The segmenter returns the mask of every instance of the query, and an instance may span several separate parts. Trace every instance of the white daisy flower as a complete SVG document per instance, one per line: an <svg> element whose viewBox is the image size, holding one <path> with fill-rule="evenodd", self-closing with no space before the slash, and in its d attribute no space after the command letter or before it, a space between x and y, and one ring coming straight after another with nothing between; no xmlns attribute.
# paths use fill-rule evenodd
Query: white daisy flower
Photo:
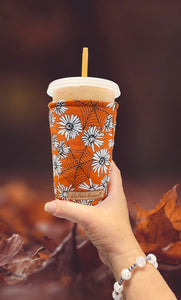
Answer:
<svg viewBox="0 0 181 300"><path fill-rule="evenodd" d="M107 107L112 108L113 112L116 106L116 102L114 101L109 103L108 102Z"/></svg>
<svg viewBox="0 0 181 300"><path fill-rule="evenodd" d="M109 139L108 141L109 143L108 144L109 149L110 148L114 146L114 140L113 139Z"/></svg>
<svg viewBox="0 0 181 300"><path fill-rule="evenodd" d="M84 136L82 136L82 139L84 143L86 146L90 146L91 147L93 151L95 151L94 146L94 144L98 146L99 148L101 144L102 146L104 142L103 140L98 140L104 136L104 133L99 132L99 130L95 127L97 126L89 126L88 131L84 130Z"/></svg>
<svg viewBox="0 0 181 300"><path fill-rule="evenodd" d="M100 172L101 170L102 176L104 171L106 174L107 169L110 164L110 154L109 154L107 149L102 149L100 150L99 150L95 153L94 153L92 165L93 166L94 174L97 170L98 174L99 177Z"/></svg>
<svg viewBox="0 0 181 300"><path fill-rule="evenodd" d="M54 115L54 110L51 110L49 114L49 121L50 127L54 127L53 126L55 122L56 117Z"/></svg>
<svg viewBox="0 0 181 300"><path fill-rule="evenodd" d="M52 147L55 152L56 147L57 149L58 144L57 140L57 136L58 135L54 134L52 136Z"/></svg>
<svg viewBox="0 0 181 300"><path fill-rule="evenodd" d="M59 159L59 157L57 157L54 153L53 156L53 172L54 176L57 176L58 178L59 174L61 174L62 167L62 163Z"/></svg>
<svg viewBox="0 0 181 300"><path fill-rule="evenodd" d="M56 114L60 116L62 113L66 113L65 112L68 108L65 106L66 104L65 105L66 101L64 100L60 100L58 101L57 101L55 109L56 110Z"/></svg>
<svg viewBox="0 0 181 300"><path fill-rule="evenodd" d="M114 128L115 130L116 126L116 121L112 126L112 128ZM110 134L108 135L112 137L112 132L107 133Z"/></svg>
<svg viewBox="0 0 181 300"><path fill-rule="evenodd" d="M67 147L65 143L63 142L65 141L60 141L58 144L57 148L58 150L58 155L63 159L67 157L69 152L69 148L71 147Z"/></svg>
<svg viewBox="0 0 181 300"><path fill-rule="evenodd" d="M89 191L98 190L98 184L93 183L90 177L89 179L89 184L91 185L89 185L85 182L81 183L79 186L79 188L86 190L91 190Z"/></svg>
<svg viewBox="0 0 181 300"><path fill-rule="evenodd" d="M53 183L54 193L56 196L56 189L57 191L55 184L56 183Z"/></svg>
<svg viewBox="0 0 181 300"><path fill-rule="evenodd" d="M79 118L75 115L72 114L71 116L65 114L65 115L60 118L60 122L57 122L57 124L60 124L58 134L62 134L61 135L65 134L65 138L66 138L68 142L69 138L73 139L77 136L75 135L79 135L79 131L80 133L82 130L82 125Z"/></svg>
<svg viewBox="0 0 181 300"><path fill-rule="evenodd" d="M106 189L108 185L109 180L107 176L104 176L104 177L101 181L100 187L102 187Z"/></svg>
<svg viewBox="0 0 181 300"><path fill-rule="evenodd" d="M105 123L103 129L104 130L105 128L106 132L107 132L111 131L113 127L112 115L108 115L105 121Z"/></svg>
<svg viewBox="0 0 181 300"><path fill-rule="evenodd" d="M84 205L87 205L91 206L93 201L95 200L93 199L89 200L81 200L80 203Z"/></svg>
<svg viewBox="0 0 181 300"><path fill-rule="evenodd" d="M62 199L67 200L68 200L68 191L73 191L74 189L73 187L72 189L72 184L69 186L65 186L62 184L58 183L57 188L57 193Z"/></svg>

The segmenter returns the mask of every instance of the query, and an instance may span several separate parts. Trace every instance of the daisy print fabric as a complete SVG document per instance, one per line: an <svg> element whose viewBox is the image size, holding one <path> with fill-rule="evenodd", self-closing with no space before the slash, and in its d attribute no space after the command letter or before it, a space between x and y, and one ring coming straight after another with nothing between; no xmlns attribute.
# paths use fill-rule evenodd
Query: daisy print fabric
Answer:
<svg viewBox="0 0 181 300"><path fill-rule="evenodd" d="M95 205L103 200L107 195L109 186L110 172L115 131L118 103L93 100L59 100L58 102L49 102L49 120L51 136L53 173L55 197L61 200L67 200L89 205Z"/></svg>

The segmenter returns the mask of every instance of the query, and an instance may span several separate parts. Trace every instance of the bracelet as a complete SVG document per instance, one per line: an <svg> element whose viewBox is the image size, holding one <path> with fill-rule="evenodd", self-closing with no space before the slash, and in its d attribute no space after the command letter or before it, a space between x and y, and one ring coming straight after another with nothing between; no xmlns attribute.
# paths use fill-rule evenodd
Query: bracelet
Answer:
<svg viewBox="0 0 181 300"><path fill-rule="evenodd" d="M131 275L131 271L137 266L143 268L146 264L146 262L148 262L152 264L155 268L158 268L158 265L156 256L153 254L149 254L145 257L141 256L137 257L136 262L128 269L123 269L121 273L121 277L120 280L114 283L114 290L112 294L113 299L116 300L121 300L122 298L123 286L123 282L130 279L132 274Z"/></svg>

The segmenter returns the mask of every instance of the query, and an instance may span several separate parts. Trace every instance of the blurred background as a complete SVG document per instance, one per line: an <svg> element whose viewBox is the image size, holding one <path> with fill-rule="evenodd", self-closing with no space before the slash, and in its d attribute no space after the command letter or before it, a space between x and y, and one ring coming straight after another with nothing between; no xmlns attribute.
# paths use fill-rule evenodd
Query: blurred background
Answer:
<svg viewBox="0 0 181 300"><path fill-rule="evenodd" d="M121 170L126 193L130 208L135 201L146 208L151 208L158 203L160 196L181 180L181 137L180 133L181 125L181 0L175 0L143 0L129 0L125 1L117 0L68 0L35 1L29 0L7 0L0 2L0 91L1 98L0 115L0 180L2 186L10 181L23 180L49 199L53 199L53 187L50 136L48 121L48 104L51 100L46 93L48 85L51 81L60 78L81 75L82 47L89 47L89 76L109 79L115 81L120 87L122 94L117 100L120 104L117 119L116 138L113 158Z"/></svg>
<svg viewBox="0 0 181 300"><path fill-rule="evenodd" d="M181 156L181 140L180 136L181 114L181 83L181 20L180 16L181 4L180 0L150 1L101 1L66 0L38 1L7 0L0 2L0 30L1 34L0 47L0 89L1 93L0 130L1 146L0 150L1 164L1 174L10 176L14 173L23 173L43 174L43 176L52 176L51 165L50 138L48 123L48 102L51 100L46 93L48 84L54 79L71 76L80 76L82 47L89 46L89 76L106 78L117 82L120 87L122 94L118 101L120 105L118 115L116 138L114 153L114 159L126 177L143 177L168 176L180 174Z"/></svg>

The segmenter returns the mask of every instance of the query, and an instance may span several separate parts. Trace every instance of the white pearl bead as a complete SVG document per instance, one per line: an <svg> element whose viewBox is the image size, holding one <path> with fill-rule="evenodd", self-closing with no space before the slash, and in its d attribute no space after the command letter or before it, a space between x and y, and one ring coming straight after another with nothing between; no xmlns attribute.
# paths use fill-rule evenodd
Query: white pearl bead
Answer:
<svg viewBox="0 0 181 300"><path fill-rule="evenodd" d="M122 292L123 288L123 285L121 285L117 282L115 282L114 286L114 290L118 293Z"/></svg>
<svg viewBox="0 0 181 300"><path fill-rule="evenodd" d="M139 256L138 258L137 256L136 263L139 267L144 267L146 263L145 258L141 256Z"/></svg>
<svg viewBox="0 0 181 300"><path fill-rule="evenodd" d="M113 291L112 293L112 297L114 300L117 295L115 291Z"/></svg>
<svg viewBox="0 0 181 300"><path fill-rule="evenodd" d="M116 296L115 300L122 300L122 298L121 294L120 294Z"/></svg>
<svg viewBox="0 0 181 300"><path fill-rule="evenodd" d="M154 262L153 265L157 270L158 267L158 263L156 262Z"/></svg>
<svg viewBox="0 0 181 300"><path fill-rule="evenodd" d="M129 280L131 277L131 272L127 269L123 269L121 273L121 275L122 279L127 280Z"/></svg>
<svg viewBox="0 0 181 300"><path fill-rule="evenodd" d="M120 294L116 294L115 290L114 292L113 290L112 297L113 299L116 300L121 300L122 299L122 295Z"/></svg>
<svg viewBox="0 0 181 300"><path fill-rule="evenodd" d="M152 264L157 261L157 259L155 255L153 254L149 254L148 257L148 262L152 263Z"/></svg>

